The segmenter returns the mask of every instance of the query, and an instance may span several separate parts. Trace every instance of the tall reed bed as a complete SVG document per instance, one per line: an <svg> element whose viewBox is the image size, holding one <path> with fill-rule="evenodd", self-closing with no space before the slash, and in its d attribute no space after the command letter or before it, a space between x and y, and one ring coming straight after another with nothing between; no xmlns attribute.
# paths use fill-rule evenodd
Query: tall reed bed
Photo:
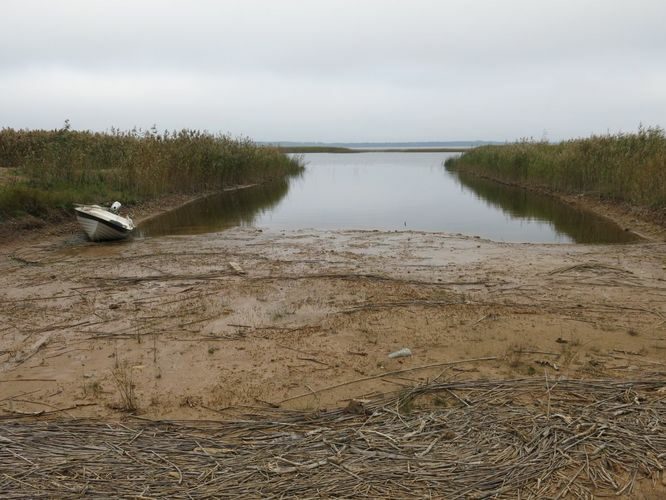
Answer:
<svg viewBox="0 0 666 500"><path fill-rule="evenodd" d="M469 172L503 181L544 188L567 193L584 193L655 209L666 209L666 137L663 129L656 127L645 128L641 127L637 133L609 135L571 140L556 144L532 141L525 141L499 146L482 146L469 151L459 157L446 160L446 168Z"/></svg>
<svg viewBox="0 0 666 500"><path fill-rule="evenodd" d="M0 179L0 215L15 215L22 212L42 216L52 208L67 208L76 202L107 201L115 197L130 203L175 193L195 193L223 188L234 185L256 183L301 172L303 168L298 158L291 158L274 147L259 146L247 138L236 139L225 135L214 135L207 132L188 130L161 133L154 129L147 131L121 131L113 129L108 133L70 130L68 125L55 131L0 129L0 169L7 173Z"/></svg>

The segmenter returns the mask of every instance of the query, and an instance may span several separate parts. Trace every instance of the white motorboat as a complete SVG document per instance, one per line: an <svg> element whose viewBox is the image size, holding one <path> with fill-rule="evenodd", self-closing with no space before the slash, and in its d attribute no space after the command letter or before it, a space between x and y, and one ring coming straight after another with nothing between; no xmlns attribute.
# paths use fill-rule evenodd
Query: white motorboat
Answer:
<svg viewBox="0 0 666 500"><path fill-rule="evenodd" d="M136 226L134 224L130 216L124 217L117 213L121 205L119 202L114 202L109 209L104 208L98 205L77 205L74 209L79 223L89 239L93 241L114 240L124 239L130 235Z"/></svg>

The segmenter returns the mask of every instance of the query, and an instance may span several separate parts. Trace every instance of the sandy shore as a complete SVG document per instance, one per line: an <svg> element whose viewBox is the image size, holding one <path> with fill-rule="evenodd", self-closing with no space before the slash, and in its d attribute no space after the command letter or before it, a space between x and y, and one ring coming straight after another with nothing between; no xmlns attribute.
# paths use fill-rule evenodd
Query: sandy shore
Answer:
<svg viewBox="0 0 666 500"><path fill-rule="evenodd" d="M105 245L86 243L79 235L53 238L4 248L0 257L0 410L8 415L67 409L66 415L108 417L122 414L124 403L118 377L130 377L139 414L155 418L209 418L230 405L273 405L310 409L344 405L349 398L364 397L437 377L441 379L564 376L629 378L664 369L666 341L666 244L657 242L615 246L507 244L458 235L409 232L310 231L264 232L253 229L237 229L218 234L144 239ZM388 353L408 347L413 356L390 359ZM443 363L480 359L450 366Z"/></svg>

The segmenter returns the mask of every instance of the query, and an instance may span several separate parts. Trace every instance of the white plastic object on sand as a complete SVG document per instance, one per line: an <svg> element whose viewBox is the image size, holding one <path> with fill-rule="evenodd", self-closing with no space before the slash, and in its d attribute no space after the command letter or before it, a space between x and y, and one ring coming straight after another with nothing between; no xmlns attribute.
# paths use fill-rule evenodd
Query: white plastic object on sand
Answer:
<svg viewBox="0 0 666 500"><path fill-rule="evenodd" d="M403 348L399 350L391 353L387 356L390 358L408 357L412 355L411 349L407 348Z"/></svg>

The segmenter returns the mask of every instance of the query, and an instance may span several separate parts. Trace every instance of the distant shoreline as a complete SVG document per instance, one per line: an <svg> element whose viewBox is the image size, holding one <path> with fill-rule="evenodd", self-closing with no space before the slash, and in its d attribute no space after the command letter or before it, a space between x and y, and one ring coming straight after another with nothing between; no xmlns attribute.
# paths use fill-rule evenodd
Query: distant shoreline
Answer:
<svg viewBox="0 0 666 500"><path fill-rule="evenodd" d="M279 147L279 150L284 153L337 153L341 154L360 153L373 153L380 152L403 153L422 153L445 152L465 152L470 150L470 147L428 147L406 148L355 148L328 146L288 146L286 147Z"/></svg>

